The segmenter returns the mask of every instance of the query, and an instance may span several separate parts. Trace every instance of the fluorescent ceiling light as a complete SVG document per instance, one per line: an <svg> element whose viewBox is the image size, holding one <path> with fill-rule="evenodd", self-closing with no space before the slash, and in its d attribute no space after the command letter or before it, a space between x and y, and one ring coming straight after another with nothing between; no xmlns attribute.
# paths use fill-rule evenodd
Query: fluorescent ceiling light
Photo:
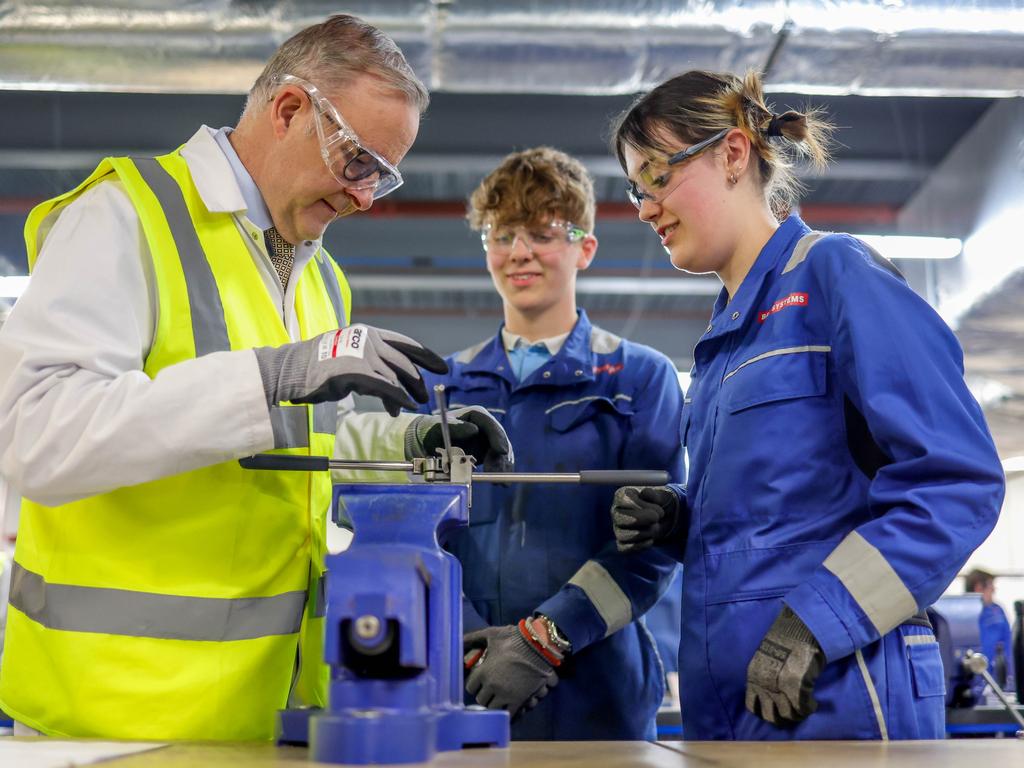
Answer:
<svg viewBox="0 0 1024 768"><path fill-rule="evenodd" d="M987 294L999 287L1008 276L1021 268L1024 264L1020 249L1020 222L1024 214L1024 203L1015 202L992 216L965 241L963 250L964 260L964 269L955 292L946 297L940 296L938 311L945 321L955 329L964 315Z"/></svg>
<svg viewBox="0 0 1024 768"><path fill-rule="evenodd" d="M722 291L722 284L718 279L676 276L635 278L625 277L588 277L580 276L577 280L577 291L581 294L661 295L695 295L716 296Z"/></svg>
<svg viewBox="0 0 1024 768"><path fill-rule="evenodd" d="M0 298L7 298L16 299L20 297L27 287L30 276L24 276L0 276Z"/></svg>
<svg viewBox="0 0 1024 768"><path fill-rule="evenodd" d="M888 259L949 259L954 258L960 254L963 246L962 240L955 238L947 238L916 236L898 236L854 235L859 239L863 240Z"/></svg>
<svg viewBox="0 0 1024 768"><path fill-rule="evenodd" d="M721 282L714 278L675 276L637 278L627 277L591 277L580 276L577 281L577 290L579 294L717 296L722 288ZM490 277L485 275L419 275L361 274L348 274L348 280L354 288L362 290L403 290L423 292L457 291L494 293L494 286Z"/></svg>

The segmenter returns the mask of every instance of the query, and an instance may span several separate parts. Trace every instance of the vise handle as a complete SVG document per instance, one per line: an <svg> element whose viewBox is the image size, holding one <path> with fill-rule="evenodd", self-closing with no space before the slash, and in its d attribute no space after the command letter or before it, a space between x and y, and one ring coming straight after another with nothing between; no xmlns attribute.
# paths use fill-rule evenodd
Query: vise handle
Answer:
<svg viewBox="0 0 1024 768"><path fill-rule="evenodd" d="M663 485L669 482L668 472L659 470L583 470L577 473L521 473L513 472L495 473L473 472L470 476L473 482L508 483L554 483L616 485ZM244 469L261 470L325 471L331 469L347 470L360 469L415 472L413 462L384 462L331 459L325 456L316 456L273 454L259 454L238 460Z"/></svg>

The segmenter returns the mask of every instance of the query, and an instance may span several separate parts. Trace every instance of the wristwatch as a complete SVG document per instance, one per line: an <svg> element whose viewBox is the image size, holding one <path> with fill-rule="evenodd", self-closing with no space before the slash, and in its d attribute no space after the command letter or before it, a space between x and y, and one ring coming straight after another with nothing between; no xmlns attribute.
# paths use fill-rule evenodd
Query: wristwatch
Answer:
<svg viewBox="0 0 1024 768"><path fill-rule="evenodd" d="M572 649L572 644L560 631L555 623L548 617L542 614L538 614L536 618L541 620L547 632L549 639L556 649L565 654L571 653Z"/></svg>

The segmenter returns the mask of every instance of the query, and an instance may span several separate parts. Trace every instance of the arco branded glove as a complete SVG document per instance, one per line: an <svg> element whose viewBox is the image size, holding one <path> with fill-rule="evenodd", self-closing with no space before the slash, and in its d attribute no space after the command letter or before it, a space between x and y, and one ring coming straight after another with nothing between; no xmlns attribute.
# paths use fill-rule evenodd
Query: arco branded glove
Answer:
<svg viewBox="0 0 1024 768"><path fill-rule="evenodd" d="M315 403L341 400L350 393L379 397L390 415L396 416L402 408L411 409L427 400L427 392L418 366L441 375L449 370L443 359L408 336L362 324L357 324L322 334L312 339L273 347L259 347L255 351L268 404L284 401L295 403Z"/></svg>

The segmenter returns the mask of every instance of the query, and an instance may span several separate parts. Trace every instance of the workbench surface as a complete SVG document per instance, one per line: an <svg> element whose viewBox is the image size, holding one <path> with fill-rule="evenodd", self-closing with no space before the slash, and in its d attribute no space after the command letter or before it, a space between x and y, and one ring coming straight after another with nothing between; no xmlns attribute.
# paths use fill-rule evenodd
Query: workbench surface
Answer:
<svg viewBox="0 0 1024 768"><path fill-rule="evenodd" d="M573 768L601 768L613 766L719 768L799 768L805 766L832 768L980 768L1024 765L1024 740L1009 738L903 742L770 742L514 742L509 749L479 749L442 753L430 764L433 768ZM259 744L174 744L158 749L102 763L113 768L243 768L299 767L325 764L308 762L306 749Z"/></svg>

